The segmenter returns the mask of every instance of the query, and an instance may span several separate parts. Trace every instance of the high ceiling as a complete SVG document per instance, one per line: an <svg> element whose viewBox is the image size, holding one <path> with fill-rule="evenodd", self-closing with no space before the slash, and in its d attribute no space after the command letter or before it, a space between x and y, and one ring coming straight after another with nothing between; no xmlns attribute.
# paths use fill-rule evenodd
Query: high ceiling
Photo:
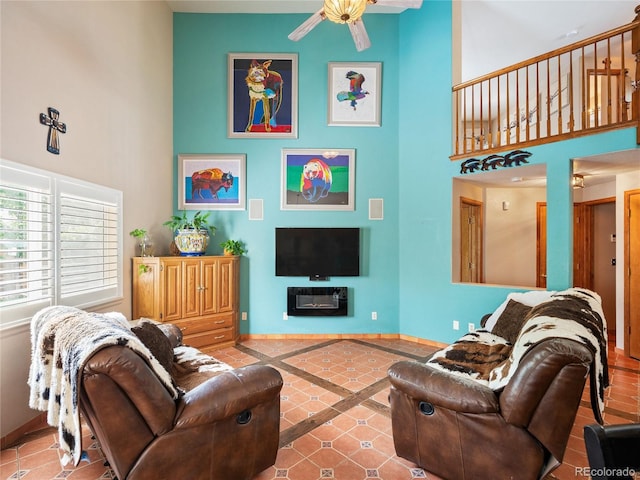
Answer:
<svg viewBox="0 0 640 480"><path fill-rule="evenodd" d="M458 0L461 8L462 54L462 82L502 68L631 22L635 16L634 9L639 0ZM166 0L174 12L208 13L313 13L322 7L322 0ZM368 8L364 18L366 23L366 15L378 13L399 14L403 9L389 7L373 6ZM428 2L437 0L423 0Z"/></svg>

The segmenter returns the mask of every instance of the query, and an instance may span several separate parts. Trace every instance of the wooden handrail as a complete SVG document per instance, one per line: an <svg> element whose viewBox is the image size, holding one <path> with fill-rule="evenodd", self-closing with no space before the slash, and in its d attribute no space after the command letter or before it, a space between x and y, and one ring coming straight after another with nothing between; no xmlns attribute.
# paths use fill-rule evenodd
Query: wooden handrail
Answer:
<svg viewBox="0 0 640 480"><path fill-rule="evenodd" d="M636 18L630 23L452 87L455 123L452 160L510 150L634 125L638 127L638 141L640 145L640 6L635 8Z"/></svg>
<svg viewBox="0 0 640 480"><path fill-rule="evenodd" d="M572 51L601 41L632 30L636 28L640 27L640 18L638 18L626 25L614 29L604 33L599 34L575 43L540 55L496 71L459 84L453 87L454 91L494 78L497 76L529 66L553 57L559 56Z"/></svg>

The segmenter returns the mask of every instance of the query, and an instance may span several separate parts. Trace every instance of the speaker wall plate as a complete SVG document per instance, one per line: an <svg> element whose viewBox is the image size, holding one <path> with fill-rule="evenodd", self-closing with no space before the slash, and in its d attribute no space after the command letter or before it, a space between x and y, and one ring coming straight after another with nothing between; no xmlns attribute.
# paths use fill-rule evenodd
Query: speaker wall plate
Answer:
<svg viewBox="0 0 640 480"><path fill-rule="evenodd" d="M263 199L249 199L249 220L257 220L261 221L264 219L263 208Z"/></svg>
<svg viewBox="0 0 640 480"><path fill-rule="evenodd" d="M383 220L384 216L384 202L382 198L370 198L369 201L369 220Z"/></svg>

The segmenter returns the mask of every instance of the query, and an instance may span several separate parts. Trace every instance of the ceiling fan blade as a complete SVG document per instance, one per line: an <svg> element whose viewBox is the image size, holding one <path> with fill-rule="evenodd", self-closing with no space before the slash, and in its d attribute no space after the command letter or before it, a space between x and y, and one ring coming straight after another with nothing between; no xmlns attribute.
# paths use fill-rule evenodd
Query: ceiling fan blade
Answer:
<svg viewBox="0 0 640 480"><path fill-rule="evenodd" d="M321 9L315 13L304 22L291 33L288 36L289 39L293 41L298 41L306 35L317 25L325 19L324 10L325 9Z"/></svg>
<svg viewBox="0 0 640 480"><path fill-rule="evenodd" d="M421 8L422 0L367 0L369 4L382 6L386 6L408 8L412 8L417 9Z"/></svg>
<svg viewBox="0 0 640 480"><path fill-rule="evenodd" d="M370 47L371 43L364 25L362 19L359 19L348 24L348 26L354 41L357 51L362 51Z"/></svg>

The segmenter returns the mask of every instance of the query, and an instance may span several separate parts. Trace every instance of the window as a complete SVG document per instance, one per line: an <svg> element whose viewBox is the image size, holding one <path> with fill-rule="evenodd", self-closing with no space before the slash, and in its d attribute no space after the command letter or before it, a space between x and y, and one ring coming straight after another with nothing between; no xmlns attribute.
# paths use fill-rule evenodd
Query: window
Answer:
<svg viewBox="0 0 640 480"><path fill-rule="evenodd" d="M32 315L45 306L57 304L87 308L122 298L122 192L112 189L0 159L0 307L2 311L0 326L4 327L29 321Z"/></svg>

